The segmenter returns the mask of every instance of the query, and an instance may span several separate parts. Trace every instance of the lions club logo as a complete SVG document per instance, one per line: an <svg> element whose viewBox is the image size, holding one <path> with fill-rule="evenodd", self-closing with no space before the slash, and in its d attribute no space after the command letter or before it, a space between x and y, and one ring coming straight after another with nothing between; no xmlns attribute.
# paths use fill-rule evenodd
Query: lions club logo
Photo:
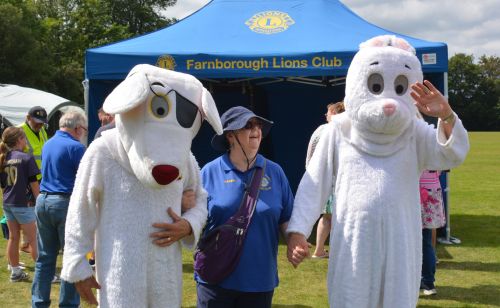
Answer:
<svg viewBox="0 0 500 308"><path fill-rule="evenodd" d="M161 68L172 70L175 70L176 65L175 61L173 57L169 55L163 55L158 58L156 65Z"/></svg>
<svg viewBox="0 0 500 308"><path fill-rule="evenodd" d="M246 21L246 25L253 31L257 33L264 34L272 34L282 32L286 30L296 22L287 14L279 11L264 11L256 14Z"/></svg>
<svg viewBox="0 0 500 308"><path fill-rule="evenodd" d="M272 188L271 185L271 180L269 176L265 175L264 175L261 182L260 189L263 190L270 190Z"/></svg>

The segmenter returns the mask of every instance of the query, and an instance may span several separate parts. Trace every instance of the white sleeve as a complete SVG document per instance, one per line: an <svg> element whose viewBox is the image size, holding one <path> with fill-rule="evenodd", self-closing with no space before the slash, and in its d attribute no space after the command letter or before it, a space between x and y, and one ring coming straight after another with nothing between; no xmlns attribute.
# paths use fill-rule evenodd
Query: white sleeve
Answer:
<svg viewBox="0 0 500 308"><path fill-rule="evenodd" d="M334 125L329 124L324 128L317 146L299 185L295 198L293 207L292 216L288 224L287 233L299 233L309 237L315 222L320 215L323 207L332 191L332 187L334 182L334 162L335 140L335 132Z"/></svg>
<svg viewBox="0 0 500 308"><path fill-rule="evenodd" d="M184 183L184 190L191 189L195 192L196 198L196 205L182 214L182 218L186 219L190 223L192 230L192 234L182 239L182 244L189 249L193 249L198 241L202 230L206 222L208 213L207 206L207 193L201 185L200 169L196 160L192 153L190 153L190 157Z"/></svg>
<svg viewBox="0 0 500 308"><path fill-rule="evenodd" d="M422 121L417 121L417 134L419 135L417 149L419 165L420 170L447 170L458 166L463 162L470 148L468 135L460 119L456 116L456 121L452 130L451 135L447 139L444 133L441 120L438 121L437 129L430 125Z"/></svg>
<svg viewBox="0 0 500 308"><path fill-rule="evenodd" d="M98 220L98 207L100 200L103 184L104 174L102 168L99 163L102 159L100 152L105 150L91 145L84 155L79 166L74 187L69 204L65 228L65 242L61 278L66 281L73 283L91 277L94 273L86 258L86 254L94 250L94 234Z"/></svg>

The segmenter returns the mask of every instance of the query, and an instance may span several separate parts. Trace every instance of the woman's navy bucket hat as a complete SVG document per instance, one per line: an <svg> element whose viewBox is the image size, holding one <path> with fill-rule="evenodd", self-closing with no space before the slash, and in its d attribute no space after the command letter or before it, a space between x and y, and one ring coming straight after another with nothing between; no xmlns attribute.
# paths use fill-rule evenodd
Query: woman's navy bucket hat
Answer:
<svg viewBox="0 0 500 308"><path fill-rule="evenodd" d="M262 138L264 138L269 132L273 124L273 122L262 117L258 116L250 110L244 107L240 106L236 106L229 109L221 116L221 121L223 129L223 135L216 135L212 138L211 143L212 147L216 150L222 152L227 151L229 147L225 134L229 131L233 131L241 129L245 127L248 121L252 118L256 118L262 121Z"/></svg>

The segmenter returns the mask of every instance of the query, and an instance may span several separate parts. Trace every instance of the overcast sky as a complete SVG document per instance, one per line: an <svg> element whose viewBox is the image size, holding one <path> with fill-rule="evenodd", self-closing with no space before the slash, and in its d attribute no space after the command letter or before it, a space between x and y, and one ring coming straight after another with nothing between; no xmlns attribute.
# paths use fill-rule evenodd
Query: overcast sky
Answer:
<svg viewBox="0 0 500 308"><path fill-rule="evenodd" d="M349 8L366 20L383 28L399 33L426 40L444 42L448 44L449 56L459 53L473 54L476 59L485 54L491 56L500 56L500 0L340 0ZM177 4L173 7L168 9L166 16L181 19L191 14L206 4L210 0L177 0Z"/></svg>

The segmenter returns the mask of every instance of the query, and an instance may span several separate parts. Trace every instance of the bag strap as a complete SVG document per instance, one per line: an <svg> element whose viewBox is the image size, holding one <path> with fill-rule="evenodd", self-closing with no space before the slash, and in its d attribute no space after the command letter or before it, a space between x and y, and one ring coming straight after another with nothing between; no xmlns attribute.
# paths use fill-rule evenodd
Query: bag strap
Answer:
<svg viewBox="0 0 500 308"><path fill-rule="evenodd" d="M227 220L236 220L238 221L247 220L244 232L247 229L251 221L251 219L255 210L258 197L260 191L260 187L263 176L265 172L266 161L264 159L264 163L263 167L256 167L252 176L251 182L250 186L245 188L245 192L242 199L240 206L237 212Z"/></svg>
<svg viewBox="0 0 500 308"><path fill-rule="evenodd" d="M248 225L250 222L252 217L255 210L257 201L258 201L258 197L263 176L265 172L266 162L265 158L264 161L263 167L257 167L254 173L250 187L246 196L248 200L247 205L248 206L250 206L248 213L249 213L249 220Z"/></svg>

